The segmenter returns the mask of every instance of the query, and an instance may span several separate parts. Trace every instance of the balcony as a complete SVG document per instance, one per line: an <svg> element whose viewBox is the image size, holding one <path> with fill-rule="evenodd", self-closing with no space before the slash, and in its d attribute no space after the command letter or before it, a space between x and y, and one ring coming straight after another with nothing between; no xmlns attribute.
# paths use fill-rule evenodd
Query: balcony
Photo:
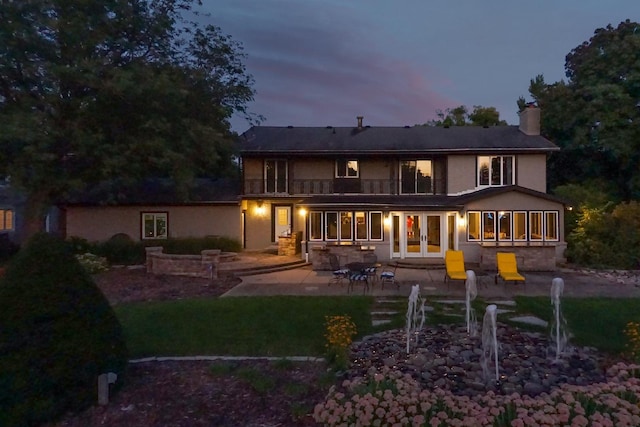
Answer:
<svg viewBox="0 0 640 427"><path fill-rule="evenodd" d="M426 182L419 182L417 190L413 184L397 180L379 179L324 179L290 180L288 184L270 182L267 187L265 179L244 179L244 195L300 196L319 195L350 194L388 195L405 194L425 194L429 195L440 194L447 194L443 180L430 180ZM403 192L399 191L402 183Z"/></svg>

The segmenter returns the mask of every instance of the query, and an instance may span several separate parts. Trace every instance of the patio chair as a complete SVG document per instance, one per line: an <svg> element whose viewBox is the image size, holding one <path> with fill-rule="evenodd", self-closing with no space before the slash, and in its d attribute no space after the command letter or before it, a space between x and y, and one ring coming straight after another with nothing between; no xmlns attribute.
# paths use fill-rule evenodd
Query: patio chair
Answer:
<svg viewBox="0 0 640 427"><path fill-rule="evenodd" d="M332 271L332 277L327 285L335 284L342 285L344 279L348 277L350 272L349 269L343 268L340 265L337 255L333 254L329 254L329 260Z"/></svg>
<svg viewBox="0 0 640 427"><path fill-rule="evenodd" d="M396 275L397 263L392 264L394 265L387 264L382 270L380 274L380 281L382 290L384 290L385 283L390 284L396 285L396 286L399 291L399 284L396 280L395 275Z"/></svg>
<svg viewBox="0 0 640 427"><path fill-rule="evenodd" d="M368 276L366 272L360 271L350 271L349 276L348 293L352 292L356 284L363 284L363 294L367 293L369 287Z"/></svg>
<svg viewBox="0 0 640 427"><path fill-rule="evenodd" d="M377 281L378 277L377 275L378 265L376 267L377 261L377 255L372 253L368 254L365 254L363 258L365 263L370 264L367 268L366 266L365 271L371 284Z"/></svg>
<svg viewBox="0 0 640 427"><path fill-rule="evenodd" d="M515 253L509 252L496 252L497 272L495 278L495 283L498 284L498 278L502 278L505 283L508 281L519 282L526 284L525 279L518 271Z"/></svg>
<svg viewBox="0 0 640 427"><path fill-rule="evenodd" d="M467 278L464 262L464 253L459 250L447 250L445 253L445 271L444 282L447 283L447 281L456 280L460 280L465 281Z"/></svg>

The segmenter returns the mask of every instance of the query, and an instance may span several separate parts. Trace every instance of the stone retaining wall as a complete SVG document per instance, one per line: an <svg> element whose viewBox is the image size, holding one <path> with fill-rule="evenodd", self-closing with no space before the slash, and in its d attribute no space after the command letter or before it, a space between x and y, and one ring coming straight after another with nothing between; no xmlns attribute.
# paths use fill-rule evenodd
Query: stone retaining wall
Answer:
<svg viewBox="0 0 640 427"><path fill-rule="evenodd" d="M496 260L496 252L512 252L516 254L517 265L519 271L553 271L557 270L556 250L554 246L521 246L501 247L481 246L480 263L480 267L487 271L496 271L497 267Z"/></svg>
<svg viewBox="0 0 640 427"><path fill-rule="evenodd" d="M146 247L146 267L147 273L156 274L178 275L209 278L214 279L218 279L218 266L220 259L220 250L203 250L200 255L165 254L162 247Z"/></svg>

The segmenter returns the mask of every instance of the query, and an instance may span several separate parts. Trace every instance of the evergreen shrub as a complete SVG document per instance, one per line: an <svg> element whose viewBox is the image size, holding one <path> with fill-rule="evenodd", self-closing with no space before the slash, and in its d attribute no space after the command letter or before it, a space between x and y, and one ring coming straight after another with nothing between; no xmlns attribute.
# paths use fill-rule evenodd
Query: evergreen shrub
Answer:
<svg viewBox="0 0 640 427"><path fill-rule="evenodd" d="M127 361L127 352L121 327L107 300L74 256L70 246L57 237L42 233L34 236L20 252L12 259L0 284L0 425L9 427L35 425L54 420L69 411L79 411L97 401L97 379L100 374L114 372L119 376L116 386L121 385Z"/></svg>

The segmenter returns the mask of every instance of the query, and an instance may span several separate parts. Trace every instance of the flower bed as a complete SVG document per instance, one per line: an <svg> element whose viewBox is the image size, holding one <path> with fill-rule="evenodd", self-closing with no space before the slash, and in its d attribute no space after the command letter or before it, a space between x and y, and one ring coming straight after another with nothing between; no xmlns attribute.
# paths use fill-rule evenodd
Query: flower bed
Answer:
<svg viewBox="0 0 640 427"><path fill-rule="evenodd" d="M548 393L533 397L514 393L510 395L497 395L491 392L474 396L459 396L442 389L427 390L421 389L420 384L409 375L388 367L373 375L344 381L340 387L332 387L324 403L318 404L314 411L314 420L327 426L347 425L366 426L396 425L401 426L509 426L518 427L527 425L546 426L570 425L575 426L640 426L640 380L636 377L640 369L640 365L627 365L620 363L607 370L607 381L586 386L562 385Z"/></svg>

